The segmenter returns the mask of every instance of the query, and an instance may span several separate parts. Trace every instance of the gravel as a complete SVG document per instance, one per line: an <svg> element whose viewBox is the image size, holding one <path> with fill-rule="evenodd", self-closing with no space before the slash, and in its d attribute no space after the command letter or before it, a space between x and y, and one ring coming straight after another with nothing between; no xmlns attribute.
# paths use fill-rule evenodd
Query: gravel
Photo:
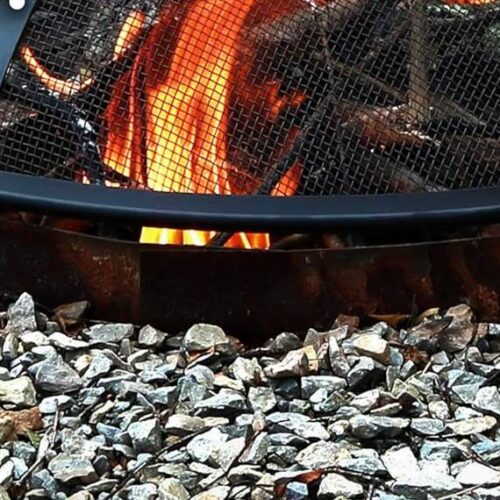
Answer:
<svg viewBox="0 0 500 500"><path fill-rule="evenodd" d="M24 293L0 315L0 401L7 416L0 416L0 500L15 498L69 500L142 499L249 500L370 498L384 500L454 497L475 500L500 498L500 396L496 376L500 362L499 324L476 323L469 307L463 304L441 312L433 310L405 328L396 329L382 322L363 328L357 318L341 316L330 331L283 332L258 349L246 349L216 325L196 324L184 332L163 332L150 325L138 328L128 324L95 323L66 330L36 309L33 298ZM21 419L21 409L38 412L34 420Z"/></svg>

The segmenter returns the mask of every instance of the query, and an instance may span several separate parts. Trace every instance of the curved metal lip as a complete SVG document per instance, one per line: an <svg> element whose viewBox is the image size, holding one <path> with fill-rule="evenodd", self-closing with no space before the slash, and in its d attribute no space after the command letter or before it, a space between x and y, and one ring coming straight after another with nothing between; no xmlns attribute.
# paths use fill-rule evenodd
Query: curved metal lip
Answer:
<svg viewBox="0 0 500 500"><path fill-rule="evenodd" d="M426 193L356 195L275 197L269 196L224 196L157 192L141 190L112 188L20 174L0 172L0 205L7 209L17 209L83 218L116 219L147 225L198 229L264 231L295 231L314 232L336 227L364 227L376 225L400 225L466 223L484 223L500 221L500 187L494 187Z"/></svg>

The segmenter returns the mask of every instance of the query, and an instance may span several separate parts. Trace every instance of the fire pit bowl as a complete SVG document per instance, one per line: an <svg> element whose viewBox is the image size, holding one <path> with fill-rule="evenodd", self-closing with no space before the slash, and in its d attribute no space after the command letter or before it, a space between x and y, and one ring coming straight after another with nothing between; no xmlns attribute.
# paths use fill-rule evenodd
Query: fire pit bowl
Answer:
<svg viewBox="0 0 500 500"><path fill-rule="evenodd" d="M0 4L0 202L4 207L106 219L119 219L143 225L142 242L269 248L270 237L249 232L294 232L382 224L460 223L497 221L500 210L499 150L500 5L496 2L414 0L410 2L353 0L289 0L281 2L214 0L83 1L27 0L23 8L14 11L6 0Z"/></svg>
<svg viewBox="0 0 500 500"><path fill-rule="evenodd" d="M299 331L315 325L319 328L329 328L339 313L356 314L365 319L387 319L401 313L417 313L439 304L444 307L465 301L471 304L480 320L497 322L500 318L500 275L496 271L500 264L500 234L493 232L488 236L440 242L331 250L321 249L277 251L273 250L261 251L150 245L107 239L0 219L0 292L7 291L14 295L23 290L29 291L48 307L54 307L64 302L86 299L92 302L92 315L103 320L153 324L168 331L184 330L197 321L218 324L248 343L256 343L282 331Z"/></svg>

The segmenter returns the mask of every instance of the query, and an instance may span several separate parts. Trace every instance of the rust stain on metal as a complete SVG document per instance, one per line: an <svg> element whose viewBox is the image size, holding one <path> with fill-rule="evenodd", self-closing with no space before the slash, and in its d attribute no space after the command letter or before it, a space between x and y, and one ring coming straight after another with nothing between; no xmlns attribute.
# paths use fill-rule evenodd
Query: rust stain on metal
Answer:
<svg viewBox="0 0 500 500"><path fill-rule="evenodd" d="M247 340L258 340L283 330L302 330L311 326L328 327L339 313L353 313L361 315L407 313L415 306L420 310L437 305L443 307L464 301L470 302L482 320L500 321L500 235L436 243L365 248L253 252L234 250L152 246L98 238L0 219L0 287L11 292L29 291L41 302L52 307L64 302L87 299L93 304L93 315L102 319L150 323L172 331L181 330L198 321L218 323L231 333Z"/></svg>

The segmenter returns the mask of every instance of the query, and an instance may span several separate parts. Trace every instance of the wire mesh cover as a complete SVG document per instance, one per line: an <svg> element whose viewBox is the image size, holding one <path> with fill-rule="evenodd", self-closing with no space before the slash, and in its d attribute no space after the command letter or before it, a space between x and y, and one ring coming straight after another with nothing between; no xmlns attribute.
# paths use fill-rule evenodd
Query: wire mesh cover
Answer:
<svg viewBox="0 0 500 500"><path fill-rule="evenodd" d="M217 194L319 195L430 191L499 185L500 148L498 124L500 113L500 2L480 0L163 0L40 0L0 93L0 170L129 188Z"/></svg>

